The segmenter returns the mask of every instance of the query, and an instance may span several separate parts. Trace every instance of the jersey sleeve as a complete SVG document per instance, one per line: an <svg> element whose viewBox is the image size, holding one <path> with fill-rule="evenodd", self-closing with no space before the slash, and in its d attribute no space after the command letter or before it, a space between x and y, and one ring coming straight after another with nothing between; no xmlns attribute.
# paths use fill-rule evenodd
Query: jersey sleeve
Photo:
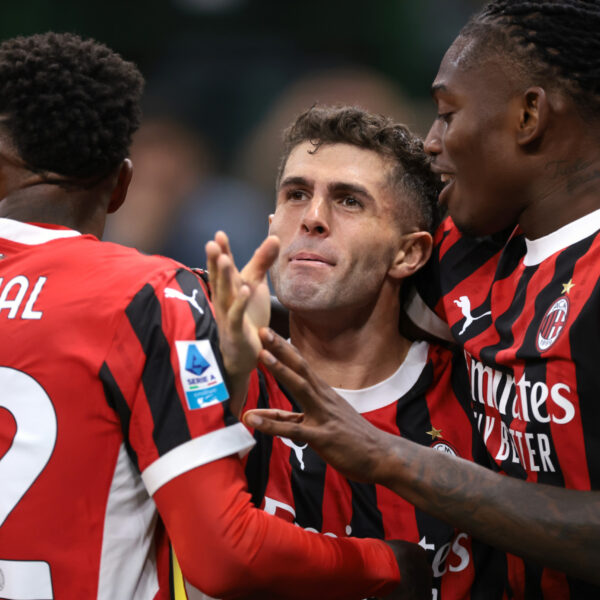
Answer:
<svg viewBox="0 0 600 600"><path fill-rule="evenodd" d="M230 599L273 598L296 600L319 597L335 600L348 600L388 594L400 583L401 572L390 548L380 540L331 537L310 532L272 516L252 506L245 488L241 462L229 457L205 465L174 479L157 491L155 501L167 527L184 576L192 585L213 597ZM211 552L205 552L208 544Z"/></svg>
<svg viewBox="0 0 600 600"><path fill-rule="evenodd" d="M120 416L126 446L132 459L139 469L148 491L152 494L169 480L191 469L232 454L247 452L254 442L247 429L230 413L223 364L218 345L218 333L203 281L194 273L184 268L160 272L139 289L127 305L100 373L107 399Z"/></svg>

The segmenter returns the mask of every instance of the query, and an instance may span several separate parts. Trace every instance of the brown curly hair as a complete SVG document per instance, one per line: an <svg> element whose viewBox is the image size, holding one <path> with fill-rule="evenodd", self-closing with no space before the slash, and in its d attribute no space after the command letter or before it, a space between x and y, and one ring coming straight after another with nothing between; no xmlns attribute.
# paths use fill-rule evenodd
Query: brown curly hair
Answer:
<svg viewBox="0 0 600 600"><path fill-rule="evenodd" d="M313 144L315 153L323 144L348 144L373 151L392 164L391 174L392 182L398 191L398 198L402 206L401 219L415 225L420 229L432 231L438 223L440 218L437 201L442 185L438 175L434 174L430 168L430 160L423 148L423 140L411 132L407 127L384 116L371 113L356 106L337 106L315 105L298 116L294 122L285 130L283 135L284 149L277 175L276 184L278 188L286 164L290 154L297 145L307 141Z"/></svg>

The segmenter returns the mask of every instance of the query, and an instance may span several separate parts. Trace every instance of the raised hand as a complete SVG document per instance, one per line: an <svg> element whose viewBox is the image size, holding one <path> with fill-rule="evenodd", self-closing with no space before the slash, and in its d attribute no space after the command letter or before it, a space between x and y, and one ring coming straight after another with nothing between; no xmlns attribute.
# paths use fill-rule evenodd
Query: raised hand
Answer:
<svg viewBox="0 0 600 600"><path fill-rule="evenodd" d="M236 267L226 234L220 231L215 234L215 239L206 244L207 263L215 318L219 330L220 346L232 399L232 408L237 415L241 409L240 397L244 397L250 372L256 366L258 354L262 346L258 334L258 328L268 324L270 315L270 294L265 275L279 253L279 240L274 236L267 237L255 252L251 259L240 273Z"/></svg>
<svg viewBox="0 0 600 600"><path fill-rule="evenodd" d="M394 437L378 429L369 423L329 386L313 373L296 349L267 327L260 330L260 339L264 348L260 351L259 358L278 380L289 390L304 412L299 414L275 409L249 410L244 416L245 423L268 434L283 436L298 442L307 442L320 454L323 459L347 477L364 482L375 482L377 478L376 470L382 455L386 453Z"/></svg>

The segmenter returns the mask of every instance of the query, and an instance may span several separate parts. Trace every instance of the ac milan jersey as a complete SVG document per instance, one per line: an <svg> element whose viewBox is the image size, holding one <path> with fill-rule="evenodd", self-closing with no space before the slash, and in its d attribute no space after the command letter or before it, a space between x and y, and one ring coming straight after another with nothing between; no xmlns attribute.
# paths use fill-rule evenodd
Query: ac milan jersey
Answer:
<svg viewBox="0 0 600 600"><path fill-rule="evenodd" d="M279 437L273 438L254 431L257 444L248 456L246 473L254 504L267 511L307 529L335 536L373 537L383 539L405 539L419 544L428 552L434 575L432 597L438 599L503 598L501 592L495 596L488 591L498 571L495 560L505 561L505 557L438 520L424 513L385 487L358 483L348 480L328 465L310 448ZM450 454L472 460L472 426L467 412L454 396L454 388L461 389L465 384L459 380L465 368L451 369L454 359L462 367L461 358L440 347L419 342L412 345L405 360L394 375L374 386L360 390L336 390L369 421L381 429ZM262 367L251 379L246 408L280 408L286 410L300 410L288 392ZM505 583L499 581L497 587L501 591ZM485 582L483 592L477 585Z"/></svg>
<svg viewBox="0 0 600 600"><path fill-rule="evenodd" d="M63 228L37 226L0 218L0 482L0 597L11 599L122 599L148 600L168 597L168 573L161 571L168 561L168 553L151 494L165 483L185 471L248 448L253 442L247 431L229 412L214 324L201 279L180 264L161 257L152 257Z"/></svg>
<svg viewBox="0 0 600 600"><path fill-rule="evenodd" d="M600 420L600 372L597 365L600 347L600 211L596 211L532 242L518 230L497 239L469 239L460 234L450 219L445 220L438 232L433 264L417 278L417 291L407 307L408 315L417 325L439 335L445 321L450 327L449 333L464 349L472 398L472 410L477 427L493 462L505 473L528 481L581 490L600 490L600 433L596 425ZM529 565L514 557L510 557L512 589L529 597L543 592L545 598L587 598L600 596L600 589L575 580L557 572Z"/></svg>

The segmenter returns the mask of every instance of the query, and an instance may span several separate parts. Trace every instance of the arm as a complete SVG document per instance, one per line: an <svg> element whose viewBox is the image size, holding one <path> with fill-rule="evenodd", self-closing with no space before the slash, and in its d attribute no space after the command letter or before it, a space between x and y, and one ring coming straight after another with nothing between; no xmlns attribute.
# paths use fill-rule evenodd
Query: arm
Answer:
<svg viewBox="0 0 600 600"><path fill-rule="evenodd" d="M250 373L256 366L261 345L257 329L269 323L271 304L266 274L279 253L279 240L274 236L267 237L241 272L237 270L230 248L228 238L224 232L216 232L214 240L206 244L207 263L212 293L212 303L219 332L219 344L224 363L231 400L230 405L233 413L239 416L245 400Z"/></svg>
<svg viewBox="0 0 600 600"><path fill-rule="evenodd" d="M304 407L304 415L252 410L244 418L249 425L272 435L280 435L302 442L308 442L328 462L347 476L362 481L381 483L425 511L496 547L591 582L600 584L600 492L570 490L526 482L501 475L469 462L434 451L404 439L385 433L369 424L330 388L315 376L295 349L268 330L261 330L264 349L259 357Z"/></svg>
<svg viewBox="0 0 600 600"><path fill-rule="evenodd" d="M425 599L429 593L427 577L429 571L423 551L412 544L400 543L393 553L386 543L378 540L349 538L333 538L309 532L260 511L251 505L243 481L243 471L239 459L230 456L189 471L171 480L155 492L154 499L165 524L184 575L191 584L212 596L226 599L275 597L290 600L314 597L317 590L320 598L348 599L393 593L390 598ZM398 586L400 575L396 560L400 561L403 577L402 585Z"/></svg>

